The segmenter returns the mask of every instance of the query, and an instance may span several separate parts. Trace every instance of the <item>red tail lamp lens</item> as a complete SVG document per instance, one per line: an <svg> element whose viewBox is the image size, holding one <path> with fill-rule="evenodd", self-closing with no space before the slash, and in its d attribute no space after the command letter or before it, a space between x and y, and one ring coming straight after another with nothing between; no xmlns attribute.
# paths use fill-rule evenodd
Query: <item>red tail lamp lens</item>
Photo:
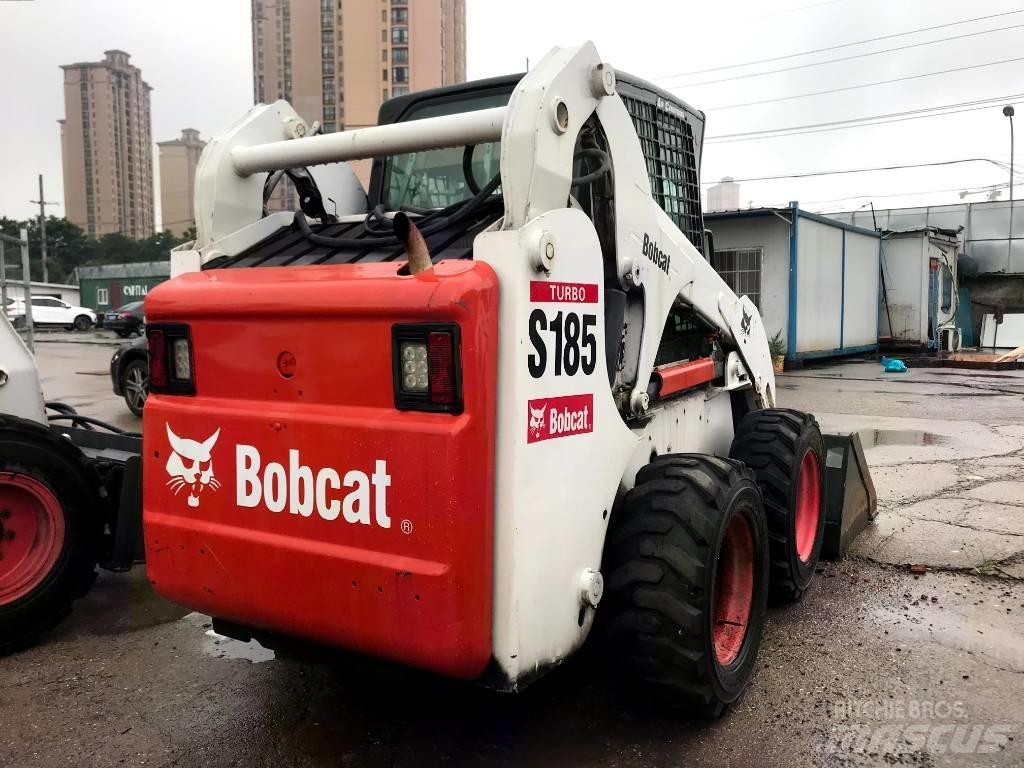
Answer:
<svg viewBox="0 0 1024 768"><path fill-rule="evenodd" d="M451 334L446 332L431 332L428 337L428 353L429 387L431 402L437 404L450 404L455 402L455 377L453 367L453 342Z"/></svg>
<svg viewBox="0 0 1024 768"><path fill-rule="evenodd" d="M150 374L150 386L157 388L167 387L168 383L168 373L165 336L163 330L149 329L147 333Z"/></svg>

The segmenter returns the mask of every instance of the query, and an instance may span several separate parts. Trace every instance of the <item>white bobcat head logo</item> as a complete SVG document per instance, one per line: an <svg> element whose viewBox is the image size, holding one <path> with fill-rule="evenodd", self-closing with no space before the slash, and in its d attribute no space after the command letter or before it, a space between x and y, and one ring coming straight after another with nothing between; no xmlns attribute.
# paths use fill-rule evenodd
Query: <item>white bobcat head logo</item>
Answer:
<svg viewBox="0 0 1024 768"><path fill-rule="evenodd" d="M166 482L174 491L175 495L184 488L189 488L187 502L190 507L199 507L199 494L206 488L216 490L221 484L214 476L211 451L219 436L220 428L202 443L178 437L167 424L166 429L172 452L167 461L166 469L171 478Z"/></svg>
<svg viewBox="0 0 1024 768"><path fill-rule="evenodd" d="M543 429L544 425L546 411L546 407L542 406L541 408L535 409L529 406L530 414L529 428L535 437L539 437Z"/></svg>

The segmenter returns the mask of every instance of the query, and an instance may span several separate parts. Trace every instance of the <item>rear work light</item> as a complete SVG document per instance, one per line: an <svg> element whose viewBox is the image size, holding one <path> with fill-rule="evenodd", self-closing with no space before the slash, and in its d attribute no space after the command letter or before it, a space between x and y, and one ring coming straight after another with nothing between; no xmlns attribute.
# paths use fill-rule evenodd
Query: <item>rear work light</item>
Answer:
<svg viewBox="0 0 1024 768"><path fill-rule="evenodd" d="M152 392L167 394L195 395L194 367L190 331L189 326L182 324L159 324L148 326L146 330L148 345L150 376L150 388Z"/></svg>
<svg viewBox="0 0 1024 768"><path fill-rule="evenodd" d="M404 324L393 326L393 383L396 408L400 410L415 410L435 412L462 413L462 392L459 327L455 324Z"/></svg>

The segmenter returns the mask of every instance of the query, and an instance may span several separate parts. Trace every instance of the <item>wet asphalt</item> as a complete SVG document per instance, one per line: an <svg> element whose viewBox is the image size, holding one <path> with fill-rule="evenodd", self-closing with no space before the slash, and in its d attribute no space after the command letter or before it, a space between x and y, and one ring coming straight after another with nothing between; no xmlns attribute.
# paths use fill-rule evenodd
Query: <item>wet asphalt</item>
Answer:
<svg viewBox="0 0 1024 768"><path fill-rule="evenodd" d="M914 369L900 378L881 373L881 365L868 361L808 369L779 377L780 404L814 411L826 430L860 430L879 494L879 516L840 563L824 563L812 588L798 605L771 608L753 685L719 722L689 722L625 699L611 684L595 651L586 652L514 697L349 658L325 664L278 657L254 643L241 643L213 634L208 618L167 602L152 593L141 567L128 574L103 574L71 616L38 645L0 660L0 766L428 766L432 765L629 766L709 765L750 766L982 765L1020 766L1024 760L1024 374ZM46 394L130 429L141 425L110 392L105 373L113 345L41 342L38 358Z"/></svg>

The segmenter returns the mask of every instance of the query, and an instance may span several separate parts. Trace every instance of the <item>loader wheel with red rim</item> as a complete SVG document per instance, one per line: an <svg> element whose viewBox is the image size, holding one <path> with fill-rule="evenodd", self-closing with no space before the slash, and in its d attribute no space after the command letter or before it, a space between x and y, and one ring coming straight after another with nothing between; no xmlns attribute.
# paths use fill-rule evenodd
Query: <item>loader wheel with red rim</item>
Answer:
<svg viewBox="0 0 1024 768"><path fill-rule="evenodd" d="M751 678L765 618L768 582L768 550L767 531L761 497L752 473L739 462L698 454L663 455L639 471L635 484L614 516L607 536L602 570L606 575L606 595L598 616L604 627L610 660L626 686L646 700L697 716L716 717L741 695Z"/></svg>
<svg viewBox="0 0 1024 768"><path fill-rule="evenodd" d="M771 596L777 600L788 601L799 599L812 580L820 553L825 523L824 448L818 424L812 415L791 409L766 409L747 413L737 428L730 455L744 463L754 471L763 496L768 524L771 558Z"/></svg>
<svg viewBox="0 0 1024 768"><path fill-rule="evenodd" d="M38 423L6 416L0 418L0 654L24 647L67 615L74 600L84 594L93 582L103 527L97 479L80 451L70 443L55 436Z"/></svg>

